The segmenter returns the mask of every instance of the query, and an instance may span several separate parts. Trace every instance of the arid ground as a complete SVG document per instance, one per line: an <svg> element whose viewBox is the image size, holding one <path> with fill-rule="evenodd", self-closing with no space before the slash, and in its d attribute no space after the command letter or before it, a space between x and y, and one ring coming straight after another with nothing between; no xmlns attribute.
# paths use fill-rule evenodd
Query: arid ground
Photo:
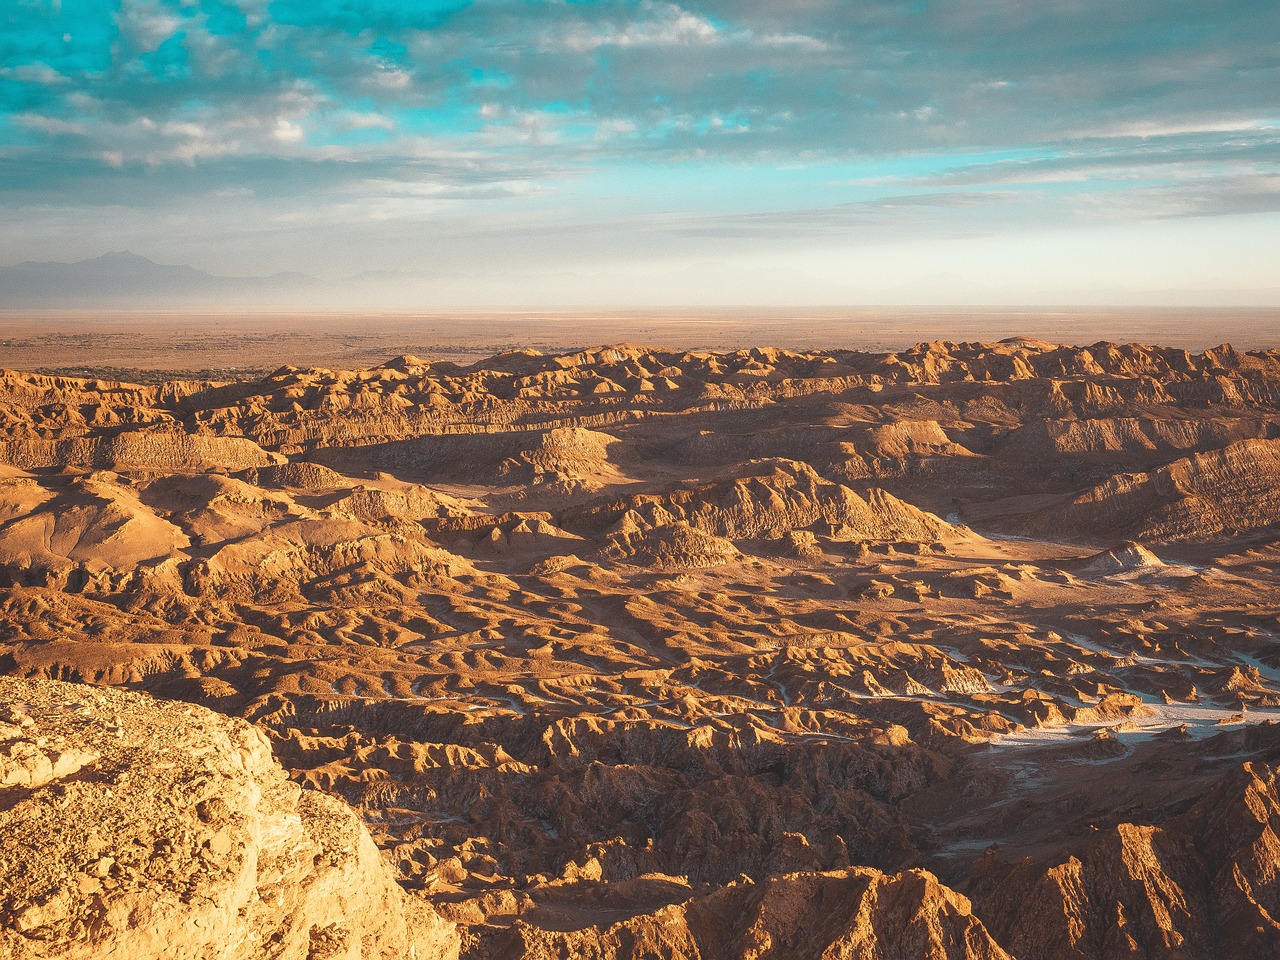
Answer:
<svg viewBox="0 0 1280 960"><path fill-rule="evenodd" d="M236 379L270 372L282 364L359 370L404 354L468 363L517 348L565 353L601 344L642 343L684 351L729 351L757 345L794 350L852 349L888 352L935 340L995 342L1015 335L1082 344L1101 341L1154 343L1198 351L1228 341L1241 350L1272 348L1280 321L1280 310L1259 308L1120 308L1002 309L940 307L934 308L797 309L792 311L742 309L600 313L404 314L354 315L342 312L261 314L136 311L0 312L0 368L92 376L114 374L150 383L166 377L189 378L194 374Z"/></svg>
<svg viewBox="0 0 1280 960"><path fill-rule="evenodd" d="M10 318L0 341L0 555L0 672L16 677L110 686L200 705L256 724L294 781L354 806L402 885L458 928L462 958L1155 958L1280 957L1280 360L1273 313L996 316L721 318L599 318L592 340L627 344L574 350L568 320L383 320L364 327L334 316L273 330L242 319L160 326L158 318ZM160 883L160 872L117 867L56 893L29 884L0 887L15 956L53 956L66 943L91 952L110 898ZM56 765L0 796L0 807L58 800ZM6 828L0 875L33 854Z"/></svg>

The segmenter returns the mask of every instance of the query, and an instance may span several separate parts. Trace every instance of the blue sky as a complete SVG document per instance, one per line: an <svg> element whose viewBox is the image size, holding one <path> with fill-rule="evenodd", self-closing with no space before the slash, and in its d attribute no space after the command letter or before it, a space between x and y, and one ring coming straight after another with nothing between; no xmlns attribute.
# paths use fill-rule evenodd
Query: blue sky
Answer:
<svg viewBox="0 0 1280 960"><path fill-rule="evenodd" d="M331 281L374 270L379 277L342 288L370 306L908 302L1121 302L1153 296L1211 301L1280 286L1273 263L1280 246L1280 3L1193 0L918 0L705 0L701 2L468 0L8 0L0 16L0 262L85 259L116 248L231 275L303 271Z"/></svg>

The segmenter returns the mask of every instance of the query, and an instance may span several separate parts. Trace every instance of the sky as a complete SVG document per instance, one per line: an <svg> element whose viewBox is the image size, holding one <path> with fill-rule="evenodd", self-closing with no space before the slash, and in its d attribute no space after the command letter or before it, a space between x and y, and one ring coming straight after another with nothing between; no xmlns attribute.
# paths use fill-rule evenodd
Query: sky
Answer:
<svg viewBox="0 0 1280 960"><path fill-rule="evenodd" d="M232 277L298 271L319 278L325 296L378 306L609 307L698 304L1280 302L1280 5L1273 0L557 0L5 0L0 9L0 262L85 259L119 249Z"/></svg>

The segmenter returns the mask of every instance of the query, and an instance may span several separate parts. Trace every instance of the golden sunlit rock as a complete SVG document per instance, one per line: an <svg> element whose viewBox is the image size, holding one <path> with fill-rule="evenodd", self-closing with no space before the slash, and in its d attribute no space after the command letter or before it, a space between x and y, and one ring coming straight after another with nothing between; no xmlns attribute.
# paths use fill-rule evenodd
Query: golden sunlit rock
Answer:
<svg viewBox="0 0 1280 960"><path fill-rule="evenodd" d="M409 356L360 371L282 367L257 379L139 384L6 372L0 380L0 671L0 947L14 957L150 957L775 958L1099 960L1132 956L1221 960L1280 953L1277 759L1280 755L1280 354L1098 343L1086 348L1021 338L996 344L937 342L894 353L760 349L714 353L627 345L569 352L512 351L469 364Z"/></svg>

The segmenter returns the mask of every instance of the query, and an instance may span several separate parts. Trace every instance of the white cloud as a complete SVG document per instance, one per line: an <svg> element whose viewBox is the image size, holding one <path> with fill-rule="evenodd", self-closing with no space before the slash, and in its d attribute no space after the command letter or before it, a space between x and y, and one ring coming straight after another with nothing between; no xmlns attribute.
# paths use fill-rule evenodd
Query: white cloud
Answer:
<svg viewBox="0 0 1280 960"><path fill-rule="evenodd" d="M624 118L607 118L598 123L596 129L597 139L603 139L635 133L638 128L635 122Z"/></svg>
<svg viewBox="0 0 1280 960"><path fill-rule="evenodd" d="M184 21L166 10L152 0L123 0L117 19L117 23L122 36L136 54L155 50L178 31Z"/></svg>
<svg viewBox="0 0 1280 960"><path fill-rule="evenodd" d="M411 87L412 77L407 72L397 69L380 68L374 75L375 82L380 88L388 90L403 90Z"/></svg>
<svg viewBox="0 0 1280 960"><path fill-rule="evenodd" d="M13 119L16 123L26 128L43 132L55 136L61 135L84 136L89 131L85 124L54 117L31 113L17 114Z"/></svg>
<svg viewBox="0 0 1280 960"><path fill-rule="evenodd" d="M347 112L339 115L336 122L337 128L345 132L359 130L382 129L388 131L394 130L395 124L392 119L382 114L374 112Z"/></svg>
<svg viewBox="0 0 1280 960"><path fill-rule="evenodd" d="M296 143L302 140L305 132L301 126L283 118L279 118L276 122L272 134L275 139L283 143Z"/></svg>
<svg viewBox="0 0 1280 960"><path fill-rule="evenodd" d="M69 82L69 78L43 63L33 63L16 66L0 68L0 76L26 83L33 83L48 86L62 85Z"/></svg>
<svg viewBox="0 0 1280 960"><path fill-rule="evenodd" d="M245 15L247 24L250 28L255 28L261 25L265 19L270 0L235 0L237 8Z"/></svg>
<svg viewBox="0 0 1280 960"><path fill-rule="evenodd" d="M1147 139L1198 134L1237 133L1272 129L1280 130L1276 123L1253 119L1247 120L1229 120L1223 119L1197 122L1170 122L1146 121L1113 125L1100 129L1081 132L1076 136L1104 138L1142 138Z"/></svg>
<svg viewBox="0 0 1280 960"><path fill-rule="evenodd" d="M557 38L554 45L560 45L574 52L588 52L604 47L644 47L699 46L715 44L723 39L717 27L710 21L687 11L675 4L647 2L641 5L641 18L627 23L597 25L577 24L565 34Z"/></svg>
<svg viewBox="0 0 1280 960"><path fill-rule="evenodd" d="M182 138L191 138L204 139L208 132L199 124L183 122L168 122L163 125L162 131L166 136Z"/></svg>
<svg viewBox="0 0 1280 960"><path fill-rule="evenodd" d="M756 36L747 31L744 36L749 38L758 45L765 47L791 48L804 50L812 52L825 52L832 49L831 45L827 42L802 33L768 33Z"/></svg>

